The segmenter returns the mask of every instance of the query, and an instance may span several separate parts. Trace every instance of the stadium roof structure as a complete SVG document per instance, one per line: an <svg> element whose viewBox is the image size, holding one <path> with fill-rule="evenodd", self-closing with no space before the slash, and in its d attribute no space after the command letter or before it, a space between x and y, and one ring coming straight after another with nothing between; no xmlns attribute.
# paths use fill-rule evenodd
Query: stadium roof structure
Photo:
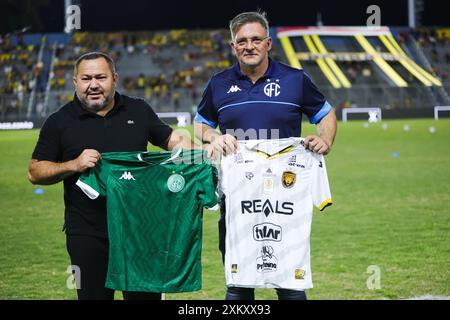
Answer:
<svg viewBox="0 0 450 320"><path fill-rule="evenodd" d="M390 62L398 62L411 74L420 81L423 85L428 87L435 86L442 86L441 81L414 62L402 48L393 36L389 27L353 27L321 26L317 27L301 27L277 28L277 35L291 66L302 69L301 60L311 60L315 61L322 72L334 88L350 88L352 85L335 61L373 61L382 72L384 73L394 86L401 87L408 87L408 84L390 64ZM325 46L321 38L325 36L346 37L353 37L363 51L357 52L331 52ZM295 50L291 40L294 39L302 38L309 52L299 52ZM377 37L388 51L382 52L374 47L367 37Z"/></svg>

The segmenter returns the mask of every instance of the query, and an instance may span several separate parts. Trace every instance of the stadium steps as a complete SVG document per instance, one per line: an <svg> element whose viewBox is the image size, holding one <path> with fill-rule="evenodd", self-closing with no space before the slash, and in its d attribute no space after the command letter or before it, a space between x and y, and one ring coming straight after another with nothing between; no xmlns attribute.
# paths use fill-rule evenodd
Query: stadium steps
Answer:
<svg viewBox="0 0 450 320"><path fill-rule="evenodd" d="M430 62L427 58L425 53L422 49L418 47L416 41L412 35L408 34L406 38L405 46L403 47L406 52L412 57L414 57L419 64L425 66L425 69L431 71L432 69ZM429 88L429 92L433 97L434 105L450 105L450 98L448 94L443 86L433 87Z"/></svg>

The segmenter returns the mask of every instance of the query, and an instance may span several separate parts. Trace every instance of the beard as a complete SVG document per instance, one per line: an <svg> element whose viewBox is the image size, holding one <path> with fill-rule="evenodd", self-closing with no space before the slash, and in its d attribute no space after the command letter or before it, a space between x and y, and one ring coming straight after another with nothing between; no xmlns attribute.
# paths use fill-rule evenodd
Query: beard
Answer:
<svg viewBox="0 0 450 320"><path fill-rule="evenodd" d="M94 112L98 112L102 110L110 104L114 99L114 90L109 96L103 97L97 100L93 101L89 101L88 98L89 97L87 94L83 94L83 96L79 96L78 91L76 94L82 105L89 111Z"/></svg>

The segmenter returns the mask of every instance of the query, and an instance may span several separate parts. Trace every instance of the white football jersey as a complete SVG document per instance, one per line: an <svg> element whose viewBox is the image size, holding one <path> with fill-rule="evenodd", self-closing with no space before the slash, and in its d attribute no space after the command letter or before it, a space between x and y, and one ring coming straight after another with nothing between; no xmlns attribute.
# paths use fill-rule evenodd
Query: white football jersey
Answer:
<svg viewBox="0 0 450 320"><path fill-rule="evenodd" d="M302 138L288 138L276 140L254 140L240 141L237 153L222 158L220 174L220 188L225 197L226 218L225 269L227 286L258 288L281 288L297 290L312 288L312 281L310 263L310 234L313 209L313 204L321 210L332 203L324 157L305 149Z"/></svg>

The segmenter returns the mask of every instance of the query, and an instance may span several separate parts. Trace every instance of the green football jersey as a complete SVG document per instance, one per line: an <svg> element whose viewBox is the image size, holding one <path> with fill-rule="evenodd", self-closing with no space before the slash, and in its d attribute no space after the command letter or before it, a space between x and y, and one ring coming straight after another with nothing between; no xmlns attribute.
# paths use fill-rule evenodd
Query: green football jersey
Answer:
<svg viewBox="0 0 450 320"><path fill-rule="evenodd" d="M177 153L165 152L110 152L102 154L102 160L92 169L82 174L76 184L92 199L102 196L107 197L107 214L109 243L109 259L106 286L112 289L126 291L157 292L184 292L201 290L202 212L203 207L210 208L217 204L217 169L209 162L205 160L205 153L201 150L180 149Z"/></svg>

